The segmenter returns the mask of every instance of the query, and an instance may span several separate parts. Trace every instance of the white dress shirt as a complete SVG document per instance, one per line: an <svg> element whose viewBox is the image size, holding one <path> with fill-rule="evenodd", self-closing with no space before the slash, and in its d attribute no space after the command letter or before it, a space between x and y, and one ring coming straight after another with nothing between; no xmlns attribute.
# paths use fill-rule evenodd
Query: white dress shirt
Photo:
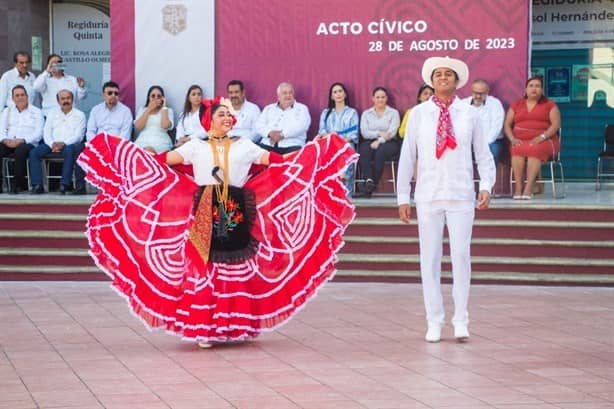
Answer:
<svg viewBox="0 0 614 409"><path fill-rule="evenodd" d="M261 113L260 108L255 104L245 100L240 110L235 110L237 122L228 134L231 136L243 137L248 138L257 143L260 141L260 136L256 130L255 125Z"/></svg>
<svg viewBox="0 0 614 409"><path fill-rule="evenodd" d="M92 107L87 124L86 140L89 141L96 135L100 133L105 132L112 135L117 136L129 141L131 138L132 125L133 119L130 109L119 101L111 111L104 102Z"/></svg>
<svg viewBox="0 0 614 409"><path fill-rule="evenodd" d="M83 139L86 127L86 121L85 114L74 107L68 114L64 114L59 107L50 111L46 119L44 130L44 141L50 148L54 142L62 142L67 145L78 143Z"/></svg>
<svg viewBox="0 0 614 409"><path fill-rule="evenodd" d="M0 78L0 109L2 109L6 106L14 106L14 103L12 99L12 90L15 85L22 85L26 89L28 96L30 106L35 102L37 94L34 88L35 76L33 73L29 72L25 79L20 76L16 67L3 74Z"/></svg>
<svg viewBox="0 0 614 409"><path fill-rule="evenodd" d="M76 77L64 74L61 78L55 78L48 71L43 71L36 79L34 83L34 89L42 95L42 110L45 117L49 114L51 110L59 106L57 99L57 93L62 90L66 89L73 93L73 102L86 98L87 94L87 90L85 88L79 87Z"/></svg>
<svg viewBox="0 0 614 409"><path fill-rule="evenodd" d="M199 139L203 139L207 137L207 133L203 127L200 118L200 111L191 112L186 116L182 113L177 123L176 130L176 139L178 140L183 137L190 137L191 139L195 138Z"/></svg>
<svg viewBox="0 0 614 409"><path fill-rule="evenodd" d="M20 112L15 106L5 108L0 116L0 141L6 139L24 139L26 143L31 144L35 146L39 143L43 136L43 132L44 120L40 109L29 104L27 108Z"/></svg>
<svg viewBox="0 0 614 409"><path fill-rule="evenodd" d="M499 99L493 96L488 95L480 106L472 105L472 97L465 98L463 101L470 105L474 106L478 111L484 135L489 144L493 143L495 140L503 138L503 133L502 133L504 117L505 115L503 107Z"/></svg>
<svg viewBox="0 0 614 409"><path fill-rule="evenodd" d="M294 105L282 110L277 102L266 106L256 122L256 131L262 138L261 143L270 146L274 145L271 141L268 136L271 131L281 131L284 137L278 142L278 147L285 148L295 146L304 146L307 138L307 131L311 122L311 118L307 107L303 104L294 101Z"/></svg>
<svg viewBox="0 0 614 409"><path fill-rule="evenodd" d="M449 109L457 147L453 149L447 148L439 160L435 155L437 125L440 111L433 101L429 100L413 108L406 127L406 136L403 140L398 166L397 183L397 201L399 205L410 203L410 184L414 171L414 164L418 163L415 197L415 202L423 202L439 200L475 200L472 153L473 149L481 178L478 189L490 192L495 181L495 166L493 158L483 134L478 111L473 107L455 98Z"/></svg>

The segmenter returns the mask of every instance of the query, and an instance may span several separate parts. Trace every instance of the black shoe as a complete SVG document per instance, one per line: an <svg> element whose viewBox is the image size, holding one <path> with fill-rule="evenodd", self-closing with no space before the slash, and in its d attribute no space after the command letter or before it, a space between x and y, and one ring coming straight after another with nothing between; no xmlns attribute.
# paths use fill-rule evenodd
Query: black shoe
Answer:
<svg viewBox="0 0 614 409"><path fill-rule="evenodd" d="M30 191L31 194L41 194L45 193L44 189L42 185L34 185Z"/></svg>
<svg viewBox="0 0 614 409"><path fill-rule="evenodd" d="M86 188L84 187L78 187L70 193L73 195L83 195L87 194Z"/></svg>
<svg viewBox="0 0 614 409"><path fill-rule="evenodd" d="M13 194L19 194L19 193L21 190L21 188L17 186L12 186L10 190L10 193Z"/></svg>
<svg viewBox="0 0 614 409"><path fill-rule="evenodd" d="M371 194L376 188L376 186L373 180L371 179L367 179L365 183L365 191L367 194Z"/></svg>
<svg viewBox="0 0 614 409"><path fill-rule="evenodd" d="M71 190L70 187L62 184L60 184L59 189L59 194L61 195L65 195L67 191L69 191Z"/></svg>

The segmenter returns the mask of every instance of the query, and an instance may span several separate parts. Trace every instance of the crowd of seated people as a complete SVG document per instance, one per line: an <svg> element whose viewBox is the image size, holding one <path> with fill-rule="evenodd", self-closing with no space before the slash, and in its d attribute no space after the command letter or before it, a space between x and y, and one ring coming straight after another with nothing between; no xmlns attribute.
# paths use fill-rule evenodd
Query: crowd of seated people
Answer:
<svg viewBox="0 0 614 409"><path fill-rule="evenodd" d="M86 194L85 172L75 163L87 142L99 133L105 132L127 139L153 153L158 153L176 148L194 138L204 139L208 136L201 123L204 92L199 85L190 85L177 118L172 108L167 105L164 89L157 84L150 87L144 104L136 108L136 117L121 101L120 86L111 80L102 86L103 101L92 108L88 118L73 103L88 96L83 79L66 74L61 57L55 54L49 56L45 70L37 76L30 72L31 58L27 52L20 51L14 54L15 67L4 73L0 79L0 158L9 157L14 161L9 192L16 194L25 190L37 195L44 192L42 161L50 157L63 158L59 193ZM529 198L542 161L558 147L556 133L561 122L558 108L543 95L543 85L538 77L527 81L526 96L511 106L506 116L501 102L489 93L488 81L476 78L471 85L471 95L462 100L479 110L483 131L496 162L502 157L504 136L510 140L513 172L517 180L514 198ZM385 162L398 160L402 138L413 137L404 131L411 109L405 109L402 121L398 110L388 105L390 91L378 85L371 91L373 105L360 114L351 104L348 89L341 81L330 85L325 108L321 112L317 133L322 136L337 133L359 153L358 170L352 164L342 176L350 197L370 197L376 189L384 171ZM270 151L285 154L300 149L309 139L308 131L312 122L308 107L296 100L294 87L288 82L281 82L277 88L277 100L261 109L247 99L243 81L234 80L227 83L227 95L234 109L237 121L230 136L246 138ZM418 87L416 105L432 97L433 89L425 84ZM544 118L538 125L532 118L543 111ZM355 173L360 172L360 183L355 183ZM175 128L174 140L168 132Z"/></svg>

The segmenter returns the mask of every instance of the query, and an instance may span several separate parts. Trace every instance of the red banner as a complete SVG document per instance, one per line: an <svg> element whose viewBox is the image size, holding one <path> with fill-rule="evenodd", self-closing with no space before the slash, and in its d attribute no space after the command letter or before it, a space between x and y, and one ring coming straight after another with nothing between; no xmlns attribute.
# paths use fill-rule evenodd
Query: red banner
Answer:
<svg viewBox="0 0 614 409"><path fill-rule="evenodd" d="M371 106L371 91L376 86L385 86L391 94L390 104L402 112L415 103L417 89L421 84L420 69L425 58L432 56L448 56L464 60L470 66L470 80L481 77L491 83L491 93L507 104L523 95L524 85L528 72L530 3L526 0L485 0L478 2L467 0L413 1L399 0L337 0L333 2L321 0L302 1L292 0L224 0L215 2L215 93L224 95L226 83L234 78L244 81L249 99L262 107L276 100L275 89L280 82L289 80L295 87L297 100L309 105L314 126L327 102L330 83L338 81L345 83L349 90L351 104L361 111ZM129 56L118 54L130 49L124 42L135 41L124 21L133 14L134 2L113 0L111 4L113 78L134 78ZM190 67L189 62L182 58L181 64L176 64L176 76L194 76L192 82L199 83L198 67ZM174 65L173 50L160 50L160 64ZM186 38L182 45L194 53L199 53L199 38ZM134 14L151 13L153 22L158 18L159 10L137 8ZM174 2L185 5L189 17L191 0ZM459 91L460 96L469 96L469 84ZM124 20L121 25L112 23L120 18ZM159 29L152 23L151 30Z"/></svg>

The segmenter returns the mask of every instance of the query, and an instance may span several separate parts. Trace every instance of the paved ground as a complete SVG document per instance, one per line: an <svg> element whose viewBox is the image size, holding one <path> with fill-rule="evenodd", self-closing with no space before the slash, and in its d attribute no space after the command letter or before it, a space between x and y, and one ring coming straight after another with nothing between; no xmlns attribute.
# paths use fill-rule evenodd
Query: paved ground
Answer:
<svg viewBox="0 0 614 409"><path fill-rule="evenodd" d="M103 282L0 282L0 408L150 408L416 408L597 409L614 408L614 288L473 286L471 304L471 341L461 345L451 340L451 326L444 329L444 340L437 345L423 342L424 326L420 286L412 284L332 283L286 326L253 342L219 346L205 351L162 332L150 333L129 313L125 302Z"/></svg>

